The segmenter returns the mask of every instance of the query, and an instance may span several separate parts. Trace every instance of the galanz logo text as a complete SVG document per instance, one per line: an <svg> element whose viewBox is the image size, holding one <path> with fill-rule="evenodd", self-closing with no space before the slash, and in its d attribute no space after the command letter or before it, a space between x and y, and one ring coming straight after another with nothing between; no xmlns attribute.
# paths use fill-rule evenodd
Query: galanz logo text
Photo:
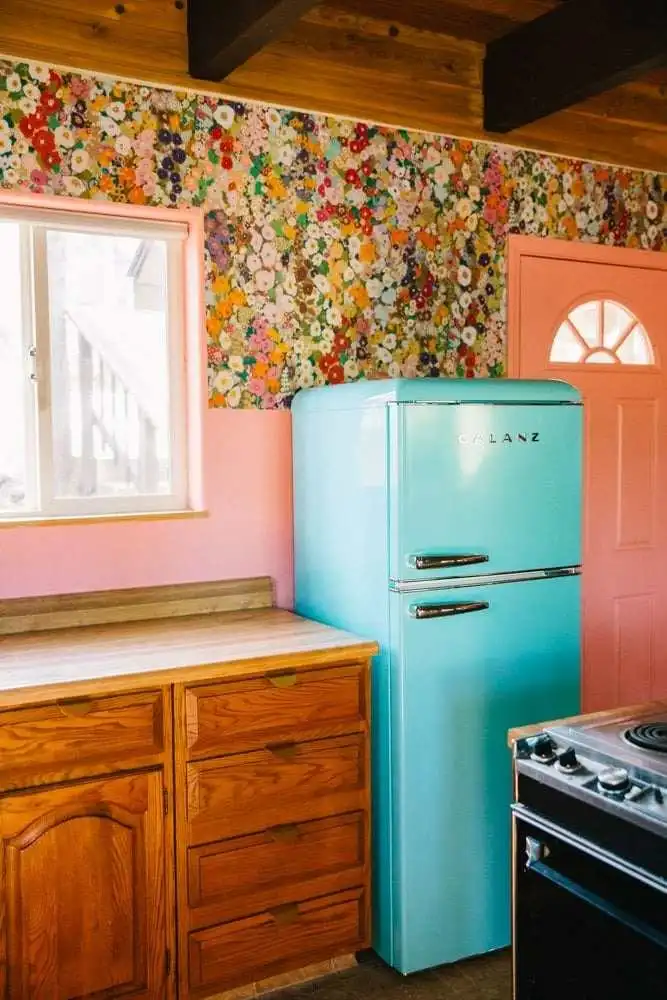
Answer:
<svg viewBox="0 0 667 1000"><path fill-rule="evenodd" d="M540 443L540 432L523 432L511 433L507 432L501 435L493 433L485 434L478 433L468 434L460 434L458 437L458 442L463 445L469 445L529 443Z"/></svg>

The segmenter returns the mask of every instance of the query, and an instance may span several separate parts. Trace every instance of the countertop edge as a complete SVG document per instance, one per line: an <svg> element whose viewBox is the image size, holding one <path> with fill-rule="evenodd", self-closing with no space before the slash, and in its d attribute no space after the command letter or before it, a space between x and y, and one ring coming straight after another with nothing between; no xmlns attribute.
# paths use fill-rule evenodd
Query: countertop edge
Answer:
<svg viewBox="0 0 667 1000"><path fill-rule="evenodd" d="M654 702L645 702L635 705L622 706L588 713L584 713L554 720L545 721L529 725L511 728L508 732L507 737L508 746L512 748L518 740L538 733L544 729L556 726L565 726L575 724L582 724L586 725L605 722L621 714L645 712Z"/></svg>
<svg viewBox="0 0 667 1000"><path fill-rule="evenodd" d="M289 611L274 608L241 613L245 624L256 617L258 629L266 628L269 645L272 617L279 623L292 620L297 631L301 622L306 629L313 629L313 635L296 636L292 646L289 634L282 636L276 650L257 648L257 643L249 642L248 654L244 656L242 639L234 639L231 628L227 643L235 647L228 658L214 659L209 648L200 659L194 642L191 662L124 670L117 662L110 662L108 672L102 659L97 669L92 662L89 674L80 672L86 668L72 664L70 677L66 664L59 668L61 674L39 684L39 675L34 673L35 684L26 668L26 683L16 683L16 673L10 686L3 688L2 669L0 665L0 710L61 700L131 692L181 683L190 684L255 677L294 667L306 671L335 664L368 660L378 652L378 644ZM58 650L58 640L61 635L66 644L75 629L64 633L38 633L40 639L50 639ZM232 629L238 615L234 612L211 615L211 620L217 623L228 621ZM124 625L104 625L105 636L113 639L116 633L120 634ZM97 631L97 626L82 626L82 634ZM139 632L142 623L133 623L132 627ZM180 619L186 628L189 619ZM119 651L114 658L127 655ZM222 638L221 651L226 642ZM12 669L20 672L20 665Z"/></svg>

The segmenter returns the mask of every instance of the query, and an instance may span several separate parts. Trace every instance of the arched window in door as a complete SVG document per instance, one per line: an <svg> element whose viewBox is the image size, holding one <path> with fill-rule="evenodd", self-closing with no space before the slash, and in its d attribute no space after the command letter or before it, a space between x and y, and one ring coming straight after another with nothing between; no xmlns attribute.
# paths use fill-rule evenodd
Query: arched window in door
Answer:
<svg viewBox="0 0 667 1000"><path fill-rule="evenodd" d="M582 363L618 365L654 365L653 349L646 330L635 316L624 306L612 300L598 299L584 302L571 310L556 332L551 348L550 361L556 363Z"/></svg>

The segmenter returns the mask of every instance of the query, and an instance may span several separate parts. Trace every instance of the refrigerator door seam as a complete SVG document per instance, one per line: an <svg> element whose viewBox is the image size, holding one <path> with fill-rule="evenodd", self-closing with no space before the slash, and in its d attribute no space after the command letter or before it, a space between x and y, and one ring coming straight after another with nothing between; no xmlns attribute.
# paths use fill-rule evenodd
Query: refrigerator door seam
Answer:
<svg viewBox="0 0 667 1000"><path fill-rule="evenodd" d="M472 575L464 577L441 577L424 580L407 581L403 580L389 580L389 590L399 593L406 593L477 587L492 585L552 579L562 577L569 577L581 575L581 566L570 566L566 567L550 568L529 571L501 573L484 575Z"/></svg>

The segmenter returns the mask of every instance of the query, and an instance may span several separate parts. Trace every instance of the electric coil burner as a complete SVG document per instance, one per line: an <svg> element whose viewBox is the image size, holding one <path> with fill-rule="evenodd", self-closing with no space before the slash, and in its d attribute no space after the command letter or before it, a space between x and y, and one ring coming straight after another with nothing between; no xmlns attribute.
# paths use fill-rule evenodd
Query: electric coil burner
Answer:
<svg viewBox="0 0 667 1000"><path fill-rule="evenodd" d="M641 748L667 754L667 722L646 722L633 727L625 733L626 740L632 744Z"/></svg>
<svg viewBox="0 0 667 1000"><path fill-rule="evenodd" d="M514 854L513 944L515 1000L622 1000L643 996L667 1000L667 702L652 704L640 711L614 713L597 722L582 721L546 727L540 734L515 744L516 800L513 806Z"/></svg>

